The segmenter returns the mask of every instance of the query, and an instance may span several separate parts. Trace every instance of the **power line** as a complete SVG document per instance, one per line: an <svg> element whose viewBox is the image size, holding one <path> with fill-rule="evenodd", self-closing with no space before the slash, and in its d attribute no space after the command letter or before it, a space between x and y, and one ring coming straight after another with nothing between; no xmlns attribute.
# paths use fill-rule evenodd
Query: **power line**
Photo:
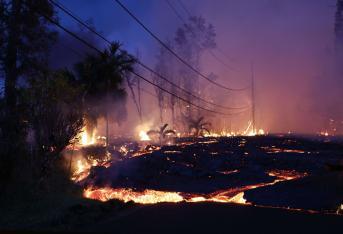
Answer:
<svg viewBox="0 0 343 234"><path fill-rule="evenodd" d="M152 85L169 94L172 96L173 96L184 102L197 108L200 109L213 113L222 115L226 116L230 116L242 113L246 112L244 111L229 114L225 113L219 112L212 110L208 109L193 103L181 97L180 97L164 88L152 82L146 78L140 75L133 71L129 71L141 79Z"/></svg>
<svg viewBox="0 0 343 234"><path fill-rule="evenodd" d="M133 71L128 71L131 73L135 75L141 79L154 86L186 103L199 109L201 109L212 113L219 114L225 116L230 116L238 114L244 113L246 110L239 112L230 114L216 111L209 109L203 107L193 103L175 94L156 84L152 82L146 78L140 75ZM100 54L101 55L104 53L86 41L81 38L76 34L67 29L55 20L48 16L40 12L35 9L32 10L42 16L47 20L61 29L66 32L73 37L83 43L90 48L94 50ZM31 7L30 5L27 6Z"/></svg>
<svg viewBox="0 0 343 234"><path fill-rule="evenodd" d="M183 9L187 14L190 18L191 17L191 13L190 12L185 6L181 0L178 0L179 3Z"/></svg>
<svg viewBox="0 0 343 234"><path fill-rule="evenodd" d="M187 30L195 36L196 35L194 31L188 25L186 21L169 0L165 0L168 6L180 20L184 25ZM226 69L226 70L233 71L237 71L237 69L236 69L231 66L227 64L221 59L210 49L209 52L210 55L218 62L222 64Z"/></svg>
<svg viewBox="0 0 343 234"><path fill-rule="evenodd" d="M158 96L147 90L141 87L140 89L142 89L140 90L148 94L153 97L158 98Z"/></svg>
<svg viewBox="0 0 343 234"><path fill-rule="evenodd" d="M217 86L230 91L243 91L249 89L249 87L242 88L238 89L230 88L225 86L210 79L210 78L203 74L183 59L160 39L137 18L129 9L118 0L113 0L123 9L147 32L157 41L180 61L186 66L201 77L205 79L211 83Z"/></svg>
<svg viewBox="0 0 343 234"><path fill-rule="evenodd" d="M237 109L244 109L249 108L249 106L237 107L229 107L214 103L195 95L189 91L174 83L164 76L160 74L145 64L140 61L140 60L136 59L137 63L141 66L169 84L177 88L185 93L190 96L204 102L205 103L221 108L230 110ZM66 7L59 3L57 3L53 0L49 0L50 2L64 12L75 20L90 31L102 39L111 46L112 42L88 25L81 19L73 13Z"/></svg>
<svg viewBox="0 0 343 234"><path fill-rule="evenodd" d="M178 0L178 2L179 4L186 13L189 16L187 17L192 17L192 16L191 12L190 12L182 1L183 0ZM219 52L225 57L229 60L231 60L233 59L229 57L229 55L228 57L226 53L224 53L222 49L217 46L215 49ZM226 64L225 62L220 59L218 60L221 60L222 63ZM213 51L212 53L214 54Z"/></svg>

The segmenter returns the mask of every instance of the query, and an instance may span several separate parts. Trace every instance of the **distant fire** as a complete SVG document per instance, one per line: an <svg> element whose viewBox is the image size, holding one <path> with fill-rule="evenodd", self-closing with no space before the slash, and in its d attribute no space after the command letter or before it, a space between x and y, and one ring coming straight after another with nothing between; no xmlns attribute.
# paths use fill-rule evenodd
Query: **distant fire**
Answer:
<svg viewBox="0 0 343 234"><path fill-rule="evenodd" d="M248 122L248 124L247 128L243 131L231 131L223 130L220 132L212 132L203 136L208 137L225 137L242 136L251 136L262 135L266 135L266 132L262 129L252 129L252 123L250 122Z"/></svg>
<svg viewBox="0 0 343 234"><path fill-rule="evenodd" d="M321 136L327 136L325 137L329 136L329 134L327 130L323 131L322 131L318 134Z"/></svg>

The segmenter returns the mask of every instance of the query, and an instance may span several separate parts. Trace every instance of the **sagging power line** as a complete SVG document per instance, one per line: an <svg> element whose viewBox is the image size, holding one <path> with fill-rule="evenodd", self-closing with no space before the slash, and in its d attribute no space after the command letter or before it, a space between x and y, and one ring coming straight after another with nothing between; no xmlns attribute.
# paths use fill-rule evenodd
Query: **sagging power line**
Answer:
<svg viewBox="0 0 343 234"><path fill-rule="evenodd" d="M228 116L237 115L245 112L246 110L241 111L236 113L227 113L219 112L214 110L208 109L193 103L177 95L158 85L152 82L146 78L139 74L133 71L128 71L131 73L141 79L165 92L178 99L192 106L197 108L208 112L225 116ZM41 12L40 12L33 8L32 10L43 17L47 20L73 37L88 47L101 55L103 54L103 52L83 39L75 33L74 33L63 26L58 22L50 17ZM28 5L28 7L33 7L29 5Z"/></svg>
<svg viewBox="0 0 343 234"><path fill-rule="evenodd" d="M249 89L251 87L237 88L231 88L212 80L212 79L205 75L195 68L182 58L173 50L167 45L157 36L138 19L129 9L118 0L113 0L126 12L149 34L160 44L175 57L182 63L187 67L198 75L206 80L212 84L226 90L231 91L244 91Z"/></svg>
<svg viewBox="0 0 343 234"><path fill-rule="evenodd" d="M165 0L168 6L177 17L184 25L187 30L194 36L196 35L194 31L189 27L186 21L182 16L181 14L169 0ZM227 70L232 71L237 71L237 69L236 69L231 66L227 64L220 58L210 49L208 50L209 54ZM199 29L201 30L200 27ZM216 47L217 49L217 46Z"/></svg>
<svg viewBox="0 0 343 234"><path fill-rule="evenodd" d="M190 11L185 5L182 1L183 0L178 0L178 2L181 7L185 12L188 16L188 17L192 17L192 13ZM225 57L229 60L231 60L233 59L229 57L223 50L224 49L222 49L217 46L215 49ZM217 56L212 52L214 56L216 56L222 63L226 64L225 62L218 58L220 57Z"/></svg>
<svg viewBox="0 0 343 234"><path fill-rule="evenodd" d="M189 91L174 83L164 76L160 74L153 69L142 62L138 59L136 57L136 62L141 66L161 79L165 81L169 84L175 87L191 97L195 98L203 102L223 109L232 110L238 109L240 110L249 108L251 106L235 107L231 107L225 106L208 101L207 100L195 95ZM103 40L106 43L110 45L113 43L105 37L94 29L88 25L81 19L77 16L70 10L66 7L61 4L62 3L57 3L53 0L49 0L53 5L57 7L72 18L73 19Z"/></svg>

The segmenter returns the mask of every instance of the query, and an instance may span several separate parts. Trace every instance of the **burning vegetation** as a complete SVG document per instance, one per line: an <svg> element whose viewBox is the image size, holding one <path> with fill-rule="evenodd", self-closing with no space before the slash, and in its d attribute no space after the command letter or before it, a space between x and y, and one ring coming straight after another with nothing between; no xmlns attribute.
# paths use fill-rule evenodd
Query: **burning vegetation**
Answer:
<svg viewBox="0 0 343 234"><path fill-rule="evenodd" d="M256 55L242 41L242 55L250 54L260 60L245 64L239 70L226 64L233 62L218 46L219 39L216 28L203 17L190 14L180 0L180 5L190 17L183 18L181 14L176 14L182 22L169 35L172 40L163 41L119 0L114 1L145 30L160 46L155 50L150 48L143 52L156 51L154 66L148 66L138 50L134 55L126 51L121 43L108 40L91 26L55 0L0 0L0 75L1 79L0 112L0 182L6 198L18 193L29 201L59 191L68 195L76 190L83 191L82 202L118 200L121 205L130 202L141 204L214 202L280 208L302 211L342 214L342 140L343 124L341 106L341 93L339 80L343 71L337 64L343 59L343 0L337 0L337 11L335 17L335 59L321 66L311 60L313 67L328 67L315 72L329 77L332 92L316 92L307 89L314 72L312 68L286 67L279 77L301 77L294 86L288 86L288 91L302 90L298 94L280 93L268 80L281 70L274 62L274 51ZM82 29L78 33L64 25L64 17L71 17ZM294 104L311 93L321 93L310 103L303 100L295 110ZM58 48L69 42L73 43L68 50ZM317 202L310 201L309 196L320 196ZM75 52L79 57L66 56L67 52ZM72 208L78 212L83 209L81 205ZM326 105L318 105L320 99L325 99ZM166 1L175 14L178 10ZM288 51L287 47L281 49L277 46L277 51ZM217 51L222 51L223 57L217 56ZM305 136L297 133L312 133ZM61 50L64 57L58 56Z"/></svg>
<svg viewBox="0 0 343 234"><path fill-rule="evenodd" d="M208 136L201 138L187 137L179 138L174 135L173 145L168 144L161 146L161 141L155 141L158 146L153 146L152 138L139 140L138 147L134 150L130 149L127 143L116 146L109 144L107 155L111 155L111 150L117 148L120 153L116 159L108 157L101 161L97 161L88 156L88 160L80 160L76 161L74 173L72 179L84 187L83 195L88 198L105 202L113 199L125 202L132 202L142 204L151 204L169 202L173 203L180 202L207 202L234 203L259 206L263 203L249 201L245 196L246 192L257 190L261 188L271 188L276 185L305 178L318 171L317 166L299 167L300 172L282 158L275 155L287 153L287 160L291 160L297 154L303 155L303 153L320 155L317 149L306 149L308 143L302 143L301 140L269 137L253 139L248 136L227 137L223 136ZM255 171L254 167L258 165L259 157L259 149L263 150L263 154L271 158L265 161L262 171ZM307 210L312 212L317 209L305 209L301 207L292 207L293 210ZM83 150L83 155L92 155L91 150ZM249 170L254 170L255 178L249 177ZM191 187L185 187L182 183L192 183ZM288 208L288 206L274 205L272 207ZM263 146L266 142L273 147ZM228 145L231 151L225 150ZM305 150L292 149L298 147ZM304 158L304 163L309 159ZM89 144L81 147L89 147ZM256 147L256 151L250 147ZM207 190L208 186L213 188ZM178 181L182 181L181 185Z"/></svg>

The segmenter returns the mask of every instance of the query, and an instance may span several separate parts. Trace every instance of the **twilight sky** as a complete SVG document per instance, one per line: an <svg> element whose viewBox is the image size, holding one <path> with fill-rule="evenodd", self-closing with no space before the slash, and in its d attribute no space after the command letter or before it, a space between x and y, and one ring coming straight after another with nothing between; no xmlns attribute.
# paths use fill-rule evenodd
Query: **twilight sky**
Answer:
<svg viewBox="0 0 343 234"><path fill-rule="evenodd" d="M308 132L314 133L327 128L330 117L336 121L343 121L342 98L342 77L334 75L334 30L335 0L181 0L192 15L202 16L210 23L214 25L217 34L216 41L219 48L225 53L226 57L214 50L217 55L237 71L229 71L209 55L205 55L201 63L201 71L206 74L212 72L219 76L217 81L231 87L241 87L250 83L251 74L250 67L251 61L255 65L257 120L259 126L273 132L287 131ZM157 42L150 36L112 0L58 0L85 21L90 19L97 30L103 33L108 39L122 42L125 49L133 53L138 49L143 61L153 67L156 62L155 57L158 46ZM121 0L143 23L163 40L173 40L176 30L182 23L173 12L165 0ZM211 91L221 93L218 103L230 105L243 105L249 102L248 94L233 94L212 86ZM68 17L60 13L60 20L62 24L75 31L79 31L79 27ZM61 35L61 41L76 50L81 51L83 46L77 47L74 40L65 35ZM187 13L181 6L178 0L169 0L183 18L187 19ZM249 114L232 119L242 129L250 118ZM72 52L68 52L71 59L76 56ZM93 39L85 31L85 38ZM56 56L65 56L65 50L62 54ZM103 43L98 41L98 46ZM209 82L203 84L209 86Z"/></svg>

